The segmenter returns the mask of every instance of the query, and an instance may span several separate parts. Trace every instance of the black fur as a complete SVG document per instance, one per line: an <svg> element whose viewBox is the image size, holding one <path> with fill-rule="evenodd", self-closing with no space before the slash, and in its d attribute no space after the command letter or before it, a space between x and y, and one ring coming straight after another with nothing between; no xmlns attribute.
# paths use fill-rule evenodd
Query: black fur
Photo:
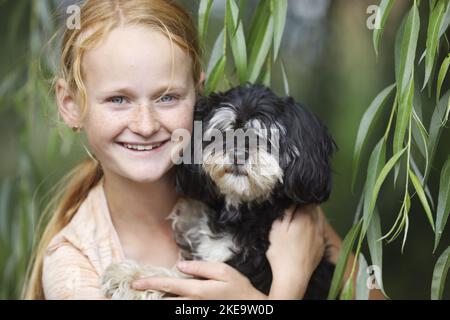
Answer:
<svg viewBox="0 0 450 320"><path fill-rule="evenodd" d="M195 120L203 120L203 131L220 103L230 103L237 107L236 112L235 130L251 119L258 119L269 127L276 121L286 128L286 134L280 135L280 166L284 173L284 181L276 185L268 199L261 203L245 203L236 208L226 208L223 195L221 195L214 183L202 169L201 164L184 164L177 167L177 189L180 194L203 202L213 209L214 214L209 225L212 231L218 233L225 232L233 234L235 241L241 249L232 259L226 262L247 276L255 287L268 295L272 279L272 274L265 254L269 246L268 235L273 221L283 215L285 210L292 204L303 205L314 203L318 204L327 200L330 194L332 185L332 173L330 165L330 158L335 148L335 143L326 128L314 114L290 97L278 97L266 86L246 84L223 93L215 93L199 99L196 107ZM330 286L334 266L324 258L314 273L309 284L305 299L326 299ZM210 142L202 142L204 147ZM295 153L295 147L299 152Z"/></svg>

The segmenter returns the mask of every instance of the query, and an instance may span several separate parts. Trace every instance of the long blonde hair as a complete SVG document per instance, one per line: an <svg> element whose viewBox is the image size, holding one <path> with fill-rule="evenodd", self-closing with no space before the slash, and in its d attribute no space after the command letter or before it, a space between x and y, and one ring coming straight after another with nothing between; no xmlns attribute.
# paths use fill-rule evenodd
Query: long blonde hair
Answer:
<svg viewBox="0 0 450 320"><path fill-rule="evenodd" d="M66 28L63 35L59 77L65 79L71 92L75 93L81 103L83 116L87 108L87 94L83 83L82 60L84 53L99 43L109 31L124 24L142 25L150 27L160 31L168 37L172 45L175 43L186 51L191 58L193 79L197 90L200 78L201 68L200 50L197 35L197 31L191 17L181 6L170 0L86 0L80 7L80 28L70 29ZM101 180L103 173L98 163L92 159L87 159L76 167L61 180L64 187L54 198L56 206L49 206L47 210L51 217L46 217L46 212L41 216L42 221L48 221L37 243L34 248L22 296L26 299L45 299L42 284L42 271L45 252L52 238L69 223L92 188Z"/></svg>

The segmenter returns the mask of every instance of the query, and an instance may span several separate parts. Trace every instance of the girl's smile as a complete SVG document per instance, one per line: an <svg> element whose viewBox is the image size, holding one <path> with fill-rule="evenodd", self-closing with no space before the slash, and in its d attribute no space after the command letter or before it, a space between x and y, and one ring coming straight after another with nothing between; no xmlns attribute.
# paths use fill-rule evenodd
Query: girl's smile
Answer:
<svg viewBox="0 0 450 320"><path fill-rule="evenodd" d="M145 143L123 142L118 142L117 144L132 156L141 156L145 157L159 153L162 149L166 148L171 142L169 138L168 140L163 140L150 143Z"/></svg>

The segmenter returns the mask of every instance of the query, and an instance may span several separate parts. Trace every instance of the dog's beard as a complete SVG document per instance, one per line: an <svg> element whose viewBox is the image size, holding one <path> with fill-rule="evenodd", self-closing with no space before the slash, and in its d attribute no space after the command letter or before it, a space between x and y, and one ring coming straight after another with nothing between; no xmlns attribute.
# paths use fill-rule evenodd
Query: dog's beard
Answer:
<svg viewBox="0 0 450 320"><path fill-rule="evenodd" d="M282 183L283 177L283 172L277 159L264 149L258 149L252 152L249 152L249 156L245 163L238 165L233 164L234 155L227 152L218 152L212 148L206 147L203 156L203 161L202 165L203 169L214 182L219 190L225 197L226 202L229 207L231 205L236 207L243 203L255 201L258 202L263 201L269 198L273 189L278 182Z"/></svg>

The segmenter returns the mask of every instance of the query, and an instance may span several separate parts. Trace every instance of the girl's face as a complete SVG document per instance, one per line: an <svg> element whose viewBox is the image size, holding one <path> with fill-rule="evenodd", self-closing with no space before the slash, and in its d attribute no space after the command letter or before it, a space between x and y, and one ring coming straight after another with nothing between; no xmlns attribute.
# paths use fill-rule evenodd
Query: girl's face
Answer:
<svg viewBox="0 0 450 320"><path fill-rule="evenodd" d="M172 53L170 41L163 33L141 26L124 26L112 30L97 47L87 52L83 59L83 70L88 100L88 106L82 125L85 129L90 146L106 174L115 174L139 182L152 182L161 178L172 166L171 150L176 144L170 140L173 130L180 128L192 131L193 111L195 100L195 89L192 72L192 62L187 53L174 43ZM169 88L168 92L162 95Z"/></svg>

